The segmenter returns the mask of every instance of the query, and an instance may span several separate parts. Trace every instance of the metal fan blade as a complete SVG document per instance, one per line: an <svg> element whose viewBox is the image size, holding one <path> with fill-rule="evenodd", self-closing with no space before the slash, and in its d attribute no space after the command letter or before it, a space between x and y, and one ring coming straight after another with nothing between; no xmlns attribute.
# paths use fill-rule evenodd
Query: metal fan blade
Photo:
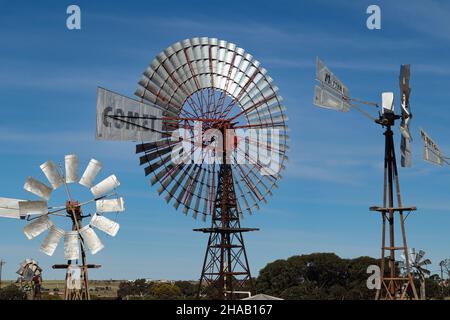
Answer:
<svg viewBox="0 0 450 320"><path fill-rule="evenodd" d="M63 182L61 177L53 161L51 160L50 160L39 166L44 174L54 189L57 189Z"/></svg>
<svg viewBox="0 0 450 320"><path fill-rule="evenodd" d="M19 201L19 208L20 216L25 217L29 215L40 215L47 214L48 212L48 205L46 201Z"/></svg>
<svg viewBox="0 0 450 320"><path fill-rule="evenodd" d="M201 177L198 191L196 195L196 200L194 208L193 218L196 219L199 211L199 209L201 198L203 188L207 170L203 168L202 171L202 177Z"/></svg>
<svg viewBox="0 0 450 320"><path fill-rule="evenodd" d="M187 174L187 178L186 178L181 190L180 191L177 196L174 205L174 206L177 210L179 206L182 202L184 198L188 188L188 186L192 181L192 174L194 171L196 166L192 167L191 169L190 165L186 171L190 170L189 171ZM183 179L185 178L183 177L182 177Z"/></svg>
<svg viewBox="0 0 450 320"><path fill-rule="evenodd" d="M79 236L78 231L66 231L64 235L64 256L66 260L75 260L79 259L80 252L79 247Z"/></svg>
<svg viewBox="0 0 450 320"><path fill-rule="evenodd" d="M185 198L183 213L186 214L188 213L189 209L192 209L191 206L192 201L196 192L197 186L199 182L199 177L202 171L201 165L197 167L197 172L196 172L187 194Z"/></svg>
<svg viewBox="0 0 450 320"><path fill-rule="evenodd" d="M426 252L422 250L418 250L420 251L418 252L414 261L417 265L420 262L426 253L424 253Z"/></svg>
<svg viewBox="0 0 450 320"><path fill-rule="evenodd" d="M52 189L46 185L39 181L31 177L28 177L23 188L27 191L36 195L41 198L45 200L49 200L51 195Z"/></svg>
<svg viewBox="0 0 450 320"><path fill-rule="evenodd" d="M79 184L80 184L88 188L91 188L96 177L99 172L102 168L102 166L101 162L95 159L91 159L82 176L79 182Z"/></svg>
<svg viewBox="0 0 450 320"><path fill-rule="evenodd" d="M110 175L110 176L106 178L90 189L92 194L96 197L99 197L107 193L116 188L120 185L120 183L115 175Z"/></svg>
<svg viewBox="0 0 450 320"><path fill-rule="evenodd" d="M426 259L418 263L419 268L420 267L424 266L429 265L432 263L430 259Z"/></svg>
<svg viewBox="0 0 450 320"><path fill-rule="evenodd" d="M19 219L22 217L20 216L19 203L21 201L25 201L25 200L6 198L0 198L0 217L9 218Z"/></svg>
<svg viewBox="0 0 450 320"><path fill-rule="evenodd" d="M119 230L120 226L118 223L98 214L94 214L90 222L90 225L104 232L113 237L116 236L116 235Z"/></svg>
<svg viewBox="0 0 450 320"><path fill-rule="evenodd" d="M93 255L94 255L98 252L104 248L104 246L99 238L93 229L88 225L87 225L80 229L80 234L83 239L84 243Z"/></svg>
<svg viewBox="0 0 450 320"><path fill-rule="evenodd" d="M65 173L66 183L74 183L78 181L78 177L79 165L78 156L74 154L70 154L72 155L66 155L65 158Z"/></svg>
<svg viewBox="0 0 450 320"><path fill-rule="evenodd" d="M27 238L30 240L39 235L50 228L53 224L50 220L47 215L44 215L25 226L23 230Z"/></svg>
<svg viewBox="0 0 450 320"><path fill-rule="evenodd" d="M427 269L423 268L420 268L420 272L425 273L423 274L430 275L431 273L431 271Z"/></svg>
<svg viewBox="0 0 450 320"><path fill-rule="evenodd" d="M171 165L166 168L162 169L155 177L156 178L155 180L160 182L161 186L158 189L158 193L160 196L162 192L168 188L168 187L172 182L172 181L176 180L179 175L182 171L182 166L178 166L174 167L175 166ZM162 177L164 177L165 178L161 181ZM152 181L153 183L153 178Z"/></svg>
<svg viewBox="0 0 450 320"><path fill-rule="evenodd" d="M170 201L175 195L178 189L185 178L187 174L190 170L192 166L193 165L189 165L187 166L186 166L181 175L174 183L172 187L168 193L165 198L166 202L170 202Z"/></svg>
<svg viewBox="0 0 450 320"><path fill-rule="evenodd" d="M202 220L204 221L206 220L206 216L209 211L208 209L210 201L210 196L211 186L210 181L211 174L214 175L215 173L213 172L211 173L211 170L208 168L207 178L204 192L203 200Z"/></svg>
<svg viewBox="0 0 450 320"><path fill-rule="evenodd" d="M58 245L60 240L64 235L65 234L64 230L60 229L53 225L49 228L49 232L46 237L43 241L40 248L40 251L49 256L53 255Z"/></svg>
<svg viewBox="0 0 450 320"><path fill-rule="evenodd" d="M119 197L121 198L113 199L109 199L97 200L96 203L96 212L101 212L99 213L108 212L122 212L125 210L123 197Z"/></svg>

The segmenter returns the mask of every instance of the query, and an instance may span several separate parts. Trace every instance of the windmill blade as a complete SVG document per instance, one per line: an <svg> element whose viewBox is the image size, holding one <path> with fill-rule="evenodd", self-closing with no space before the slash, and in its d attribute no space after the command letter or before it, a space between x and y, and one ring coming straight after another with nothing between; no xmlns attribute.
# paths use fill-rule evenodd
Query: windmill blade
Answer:
<svg viewBox="0 0 450 320"><path fill-rule="evenodd" d="M51 185L52 185L53 189L57 189L63 182L61 177L53 161L51 160L50 160L39 166L44 174Z"/></svg>
<svg viewBox="0 0 450 320"><path fill-rule="evenodd" d="M91 188L97 175L100 171L102 169L102 165L101 162L95 159L91 159L82 176L79 182L79 184L80 184L88 188Z"/></svg>
<svg viewBox="0 0 450 320"><path fill-rule="evenodd" d="M27 238L30 240L39 235L50 228L53 224L50 220L47 215L44 215L25 226L23 230Z"/></svg>
<svg viewBox="0 0 450 320"><path fill-rule="evenodd" d="M417 265L424 256L425 254L425 251L421 250L420 249L416 256L414 261Z"/></svg>
<svg viewBox="0 0 450 320"><path fill-rule="evenodd" d="M98 214L94 214L90 222L90 225L100 230L113 237L116 236L116 235L119 230L120 226L118 223Z"/></svg>
<svg viewBox="0 0 450 320"><path fill-rule="evenodd" d="M65 173L66 183L75 183L78 181L78 177L79 165L78 156L74 154L70 154L65 156Z"/></svg>
<svg viewBox="0 0 450 320"><path fill-rule="evenodd" d="M8 198L0 198L0 217L17 219L21 219L19 204L20 201L26 201L24 200Z"/></svg>
<svg viewBox="0 0 450 320"><path fill-rule="evenodd" d="M27 191L34 194L43 199L48 201L50 198L52 190L51 188L39 181L31 177L28 177L23 188Z"/></svg>
<svg viewBox="0 0 450 320"><path fill-rule="evenodd" d="M99 197L107 193L116 188L120 185L120 183L115 175L110 175L110 176L106 178L90 189L92 194L96 197Z"/></svg>
<svg viewBox="0 0 450 320"><path fill-rule="evenodd" d="M87 225L80 229L80 234L83 239L84 243L90 251L92 255L94 255L98 252L104 248L104 246L99 238L93 229L88 225Z"/></svg>
<svg viewBox="0 0 450 320"><path fill-rule="evenodd" d="M56 227L57 226L52 225L49 230L49 232L46 237L43 241L40 248L40 251L49 256L53 255L61 239L64 235L65 234L64 230L61 229Z"/></svg>
<svg viewBox="0 0 450 320"><path fill-rule="evenodd" d="M411 145L412 138L411 137L410 128L412 116L410 109L409 98L411 90L409 85L410 77L410 65L401 65L399 81L400 89L401 108L402 120L400 127L400 131L402 135L401 140L401 167L411 167L412 164L411 161L412 156Z"/></svg>
<svg viewBox="0 0 450 320"><path fill-rule="evenodd" d="M64 235L64 256L66 260L75 260L79 259L80 252L79 245L79 236L78 231L66 231Z"/></svg>
<svg viewBox="0 0 450 320"><path fill-rule="evenodd" d="M43 215L48 213L48 205L46 201L19 201L19 209L20 215L21 217L25 217L31 215Z"/></svg>
<svg viewBox="0 0 450 320"><path fill-rule="evenodd" d="M196 220L199 212L199 209L203 188L205 185L204 180L205 182L206 174L207 170L203 168L202 177L200 178L200 182L198 190L196 196L196 200L194 208L193 217Z"/></svg>
<svg viewBox="0 0 450 320"><path fill-rule="evenodd" d="M427 269L421 268L420 271L421 272L427 275L430 275L431 273L431 271Z"/></svg>
<svg viewBox="0 0 450 320"><path fill-rule="evenodd" d="M122 212L125 210L123 197L119 197L121 198L113 199L107 199L97 200L96 203L96 212L102 213L107 212Z"/></svg>
<svg viewBox="0 0 450 320"><path fill-rule="evenodd" d="M418 263L419 268L420 267L424 266L429 265L432 263L430 259L426 259Z"/></svg>

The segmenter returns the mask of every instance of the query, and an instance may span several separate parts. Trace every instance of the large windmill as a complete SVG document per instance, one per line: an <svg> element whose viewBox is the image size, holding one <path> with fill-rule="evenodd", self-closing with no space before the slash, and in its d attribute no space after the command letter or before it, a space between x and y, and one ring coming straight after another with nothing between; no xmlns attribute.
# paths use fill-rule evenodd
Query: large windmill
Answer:
<svg viewBox="0 0 450 320"><path fill-rule="evenodd" d="M348 89L330 70L321 60L317 57L316 72L316 80L320 83L315 87L314 104L321 107L345 112L355 108L384 129L385 142L384 161L384 178L383 205L371 207L370 210L381 214L382 222L381 267L380 273L381 288L377 290L376 299L386 299L390 300L411 298L418 299L418 297L411 272L406 236L405 221L405 214L416 210L416 207L403 206L400 190L393 130L397 121L401 120L400 131L402 136L401 145L402 166L407 167L411 165L411 152L410 148L411 136L409 132L410 121L412 117L409 104L410 89L409 85L410 75L410 65L401 65L399 78L400 90L400 99L401 111L400 115L395 113L394 104L394 94L390 92L382 93L382 109L376 117L360 107L364 105L379 108L378 103L368 102L357 99L351 97ZM396 251L404 252L406 272L401 276L396 267ZM401 241L399 246L395 241L395 222L398 213L401 231ZM388 269L385 265L385 257L389 258ZM386 268L389 273L386 277Z"/></svg>
<svg viewBox="0 0 450 320"><path fill-rule="evenodd" d="M237 298L237 291L251 290L251 274L244 242L243 233L258 229L241 227L241 218L244 213L250 214L260 208L261 202L266 203L281 176L280 172L284 167L288 141L285 110L273 80L257 60L233 43L205 37L188 39L174 44L159 54L145 71L135 94L139 97L139 102L99 88L97 98L97 137L101 139L124 140L139 140L143 142L136 146L136 152L140 154L140 164L145 166L145 175L151 175L151 185L159 184L158 193L163 194L167 202L196 218L201 214L203 222L209 220L210 226L194 230L208 234L208 242L200 279L199 294L221 299Z"/></svg>
<svg viewBox="0 0 450 320"><path fill-rule="evenodd" d="M24 228L25 235L30 240L48 231L40 247L40 251L49 256L53 255L61 239L64 238L64 256L68 263L55 265L54 269L66 269L66 279L73 274L73 269L80 270L74 273L79 276L80 286L72 287L66 281L65 300L90 299L88 283L88 269L100 267L97 265L87 264L86 251L89 250L93 255L103 249L103 245L93 228L100 230L111 236L116 236L120 224L104 216L109 213L124 211L124 202L122 197L117 197L116 189L120 184L115 175L111 175L94 185L95 178L102 168L102 163L92 158L83 174L79 179L78 166L78 157L73 154L65 156L64 169L61 163L58 167L51 159L39 167L49 182L49 186L32 177L28 177L24 186L25 190L39 197L41 200L25 200L0 198L3 216L25 219L30 222ZM81 202L77 200L73 191L70 185L76 183L88 189L94 198ZM49 202L53 191L63 186L65 192L66 204L58 206L50 206ZM66 231L56 225L51 218L62 217L71 224L71 230ZM83 219L91 217L90 222L83 226ZM89 205L95 203L95 209L90 209Z"/></svg>

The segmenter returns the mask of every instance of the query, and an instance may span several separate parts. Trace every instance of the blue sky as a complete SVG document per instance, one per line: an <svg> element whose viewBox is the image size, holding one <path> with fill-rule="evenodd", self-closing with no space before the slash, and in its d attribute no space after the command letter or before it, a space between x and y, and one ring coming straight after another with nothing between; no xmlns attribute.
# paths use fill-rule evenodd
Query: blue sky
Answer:
<svg viewBox="0 0 450 320"><path fill-rule="evenodd" d="M400 175L404 204L418 206L419 210L406 220L409 246L425 249L434 263L433 271L440 259L449 257L450 228L450 170L422 163L418 127L422 126L437 140L443 150L450 153L448 142L450 112L448 108L450 67L450 5L442 1L410 1L169 1L129 1L118 3L110 1L42 2L0 1L0 182L0 196L31 199L22 187L27 176L42 177L38 166L46 160L63 161L64 154L77 153L84 166L92 156L104 162L103 176L115 173L121 182L120 193L125 197L127 210L117 218L122 227L116 238L101 235L106 248L96 255L87 257L90 262L102 264L103 268L91 272L90 278L134 279L140 277L159 279L198 279L207 239L205 235L192 232L201 222L184 216L158 196L139 166L133 143L95 141L95 98L97 85L132 97L140 75L156 54L176 41L197 36L214 37L236 43L260 61L279 87L290 117L291 139L290 159L284 177L270 202L260 212L243 220L243 225L262 229L246 235L247 250L254 276L268 262L293 255L315 252L334 252L343 257L380 256L381 218L368 210L368 206L381 204L384 142L381 128L355 111L344 114L317 108L312 105L315 56L320 56L349 87L352 96L378 102L382 91L398 91L398 75L400 63L412 63L412 93L414 166L410 169L400 169ZM0 224L0 257L6 260L4 278L14 278L19 261L33 256L45 268L44 277L48 279L63 279L63 272L50 269L51 264L63 262L62 244L53 257L48 257L38 251L41 238L28 241L22 233L23 221L1 219ZM379 4L382 10L382 30L369 31L366 27L366 9L369 4ZM66 30L66 7L71 4L80 5L82 14L82 29L77 31Z"/></svg>

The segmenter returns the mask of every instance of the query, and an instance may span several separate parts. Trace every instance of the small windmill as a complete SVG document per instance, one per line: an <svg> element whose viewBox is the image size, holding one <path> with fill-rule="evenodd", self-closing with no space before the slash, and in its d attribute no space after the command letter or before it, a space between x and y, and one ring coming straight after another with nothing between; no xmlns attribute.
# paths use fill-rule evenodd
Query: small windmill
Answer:
<svg viewBox="0 0 450 320"><path fill-rule="evenodd" d="M410 65L401 65L399 78L401 111L400 115L395 113L394 104L394 95L391 91L382 93L382 109L378 112L378 116L374 116L360 107L364 105L379 108L378 103L365 101L350 97L349 89L330 70L318 57L316 64L316 80L320 83L315 86L314 97L314 104L320 107L345 112L354 109L360 112L384 129L385 142L384 161L384 176L383 207L375 206L370 208L371 211L380 212L382 219L382 240L381 269L380 273L381 287L377 292L376 299L404 299L409 298L418 299L410 268L404 220L404 212L416 211L416 207L403 206L401 197L394 140L394 133L392 129L395 125L396 121L401 120L400 130L402 138L401 143L401 165L407 167L411 165L411 152L410 148L411 138L409 130L412 115L410 111L409 98L411 90L409 86L410 74ZM396 253L400 249L405 256L406 271L404 276L399 276L395 265L396 259ZM402 242L400 246L396 245L394 238L395 231L394 227L395 213L398 213L401 227ZM386 252L389 252L389 276L385 276L385 260ZM388 236L389 243L385 243Z"/></svg>
<svg viewBox="0 0 450 320"><path fill-rule="evenodd" d="M33 291L33 279L37 276L42 277L42 268L39 266L37 261L33 259L26 259L20 263L20 267L16 272L19 276L17 281L20 285L21 289L26 293L32 295L33 299L40 299L40 290Z"/></svg>
<svg viewBox="0 0 450 320"><path fill-rule="evenodd" d="M426 287L425 285L426 277L430 275L431 271L426 268L426 266L432 263L430 259L424 259L426 252L420 249L417 253L414 248L410 248L409 259L412 272L420 281L420 299L425 301L426 297ZM403 254L402 257L403 261L399 261L398 266L401 270L406 270L406 258Z"/></svg>
<svg viewBox="0 0 450 320"><path fill-rule="evenodd" d="M242 233L259 229L241 227L241 220L244 213L251 214L267 202L281 177L280 172L284 167L288 142L285 108L272 79L256 59L241 48L232 43L212 38L203 37L189 39L173 44L158 55L144 72L135 95L139 97L139 102L100 88L97 95L97 138L103 140L137 140L143 142L136 146L136 153L141 154L140 164L145 166L145 175L151 175L151 185L159 184L158 193L176 208L196 218L200 215L205 223L209 219L212 226L193 230L208 234L208 242L200 279L199 296L203 296L207 291L214 297L220 299L237 299L238 292L252 287L250 269ZM253 151L262 149L270 152L269 156ZM249 135L239 134L245 130L250 131Z"/></svg>
<svg viewBox="0 0 450 320"><path fill-rule="evenodd" d="M64 254L67 264L53 265L54 269L66 269L66 279L72 269L79 268L79 275L82 286L73 289L66 284L65 299L71 300L76 299L90 299L88 283L88 273L87 269L101 266L86 264L86 253L88 249L93 255L103 249L103 245L93 228L100 230L111 236L115 236L119 229L119 224L104 215L108 213L124 211L124 200L114 191L120 184L115 175L111 175L98 183L94 185L94 181L103 166L98 160L91 159L81 178L78 175L78 157L73 154L65 156L65 171L61 163L58 168L51 159L40 166L51 187L31 177L27 178L23 189L41 198L38 200L25 200L1 198L3 216L26 219L31 222L24 227L25 236L30 240L48 231L47 235L40 246L40 251L52 257L60 241L64 237ZM70 189L70 184L78 183L85 188L89 188L93 198L82 202L77 201ZM64 185L66 197L65 205L59 206L48 206L53 191ZM49 217L63 217L69 220L72 226L71 230L66 231L56 226ZM83 212L86 206L95 203L95 209L89 223L83 226L82 220L92 215ZM77 264L81 259L81 265Z"/></svg>

